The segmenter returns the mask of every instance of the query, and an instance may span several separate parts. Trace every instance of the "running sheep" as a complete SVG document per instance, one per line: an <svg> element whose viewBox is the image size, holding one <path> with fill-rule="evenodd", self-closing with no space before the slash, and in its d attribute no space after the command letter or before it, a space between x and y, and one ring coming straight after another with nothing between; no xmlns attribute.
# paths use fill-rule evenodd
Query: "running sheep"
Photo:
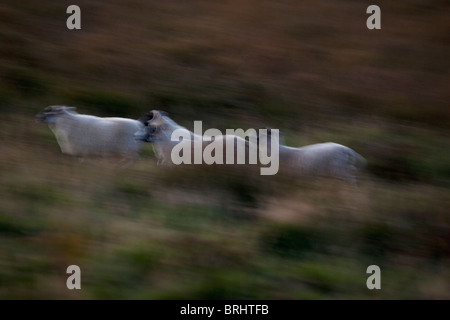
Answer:
<svg viewBox="0 0 450 320"><path fill-rule="evenodd" d="M152 143L158 161L158 165L173 165L172 152L175 147L185 150L189 150L190 157L193 157L196 152L195 148L196 142L200 145L200 154L204 152L205 148L211 147L213 141L218 142L223 148L221 154L226 157L228 149L227 146L232 146L232 155L226 160L231 160L232 163L245 163L245 159L249 156L249 142L239 136L233 135L217 135L213 138L199 135L179 125L169 117L165 111L153 110L148 113L139 120L146 126L143 129L135 133L135 138L138 140ZM187 137L181 141L176 139L172 140L172 135L175 131L179 135ZM193 163L193 159L186 161Z"/></svg>
<svg viewBox="0 0 450 320"><path fill-rule="evenodd" d="M54 134L61 149L62 153L78 157L81 159L88 157L104 157L119 158L125 162L125 166L129 165L138 160L142 143L134 138L134 133L142 129L145 126L138 120L114 117L104 118L90 115L80 114L74 111L76 107L58 106L49 106L41 113L35 116L37 120L47 123Z"/></svg>
<svg viewBox="0 0 450 320"><path fill-rule="evenodd" d="M279 150L279 155L280 171L283 170L285 174L292 176L321 177L330 177L348 181L351 183L356 183L357 176L360 169L366 165L366 160L359 154L350 148L343 145L331 142L321 143L309 145L297 148L284 145L280 143L278 146ZM263 138L268 140L268 152L271 152L270 140L271 130L267 129L267 136ZM257 138L261 139L262 135Z"/></svg>

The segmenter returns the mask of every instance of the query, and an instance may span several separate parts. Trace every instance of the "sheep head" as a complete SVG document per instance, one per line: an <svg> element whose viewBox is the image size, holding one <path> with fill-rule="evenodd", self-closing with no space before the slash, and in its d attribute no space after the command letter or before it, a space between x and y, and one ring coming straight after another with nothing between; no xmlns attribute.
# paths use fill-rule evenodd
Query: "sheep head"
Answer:
<svg viewBox="0 0 450 320"><path fill-rule="evenodd" d="M151 111L150 111L146 114L140 118L138 120L146 126L148 126L150 122L153 124L159 123L159 122L163 121L163 116L167 116L168 115L167 112L158 110L153 110Z"/></svg>
<svg viewBox="0 0 450 320"><path fill-rule="evenodd" d="M159 140L159 135L161 132L161 126L156 126L148 124L139 131L134 134L134 139L139 140L147 142L153 142Z"/></svg>
<svg viewBox="0 0 450 320"><path fill-rule="evenodd" d="M56 106L49 106L45 108L43 112L36 115L36 120L42 122L50 123L54 121L57 117L61 115L66 114L70 111L72 111L76 109L75 107L59 106L54 105Z"/></svg>

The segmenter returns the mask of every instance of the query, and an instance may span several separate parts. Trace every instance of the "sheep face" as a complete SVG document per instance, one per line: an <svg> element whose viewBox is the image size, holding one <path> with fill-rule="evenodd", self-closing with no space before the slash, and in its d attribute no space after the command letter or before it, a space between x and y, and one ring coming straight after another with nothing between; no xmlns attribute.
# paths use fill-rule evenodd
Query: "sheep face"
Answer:
<svg viewBox="0 0 450 320"><path fill-rule="evenodd" d="M69 111L77 109L75 107L57 106L49 106L45 108L43 112L36 115L36 120L42 122L49 123L54 123L58 117L64 114L65 114Z"/></svg>
<svg viewBox="0 0 450 320"><path fill-rule="evenodd" d="M157 110L152 110L140 118L138 119L144 126L148 126L149 122L152 121L157 121L163 117L161 116L166 116L168 115L166 112Z"/></svg>
<svg viewBox="0 0 450 320"><path fill-rule="evenodd" d="M139 121L145 126L147 126L149 121L153 119L154 116L153 111L151 111L149 112L137 120Z"/></svg>
<svg viewBox="0 0 450 320"><path fill-rule="evenodd" d="M160 135L164 127L165 120L162 117L167 116L167 112L156 110L152 110L140 118L139 117L139 121L145 126L133 135L135 139L147 142L154 142L160 140Z"/></svg>
<svg viewBox="0 0 450 320"><path fill-rule="evenodd" d="M162 128L159 126L150 125L147 121L147 126L146 126L139 131L134 134L134 139L139 140L147 142L152 142L157 141L160 139L158 138Z"/></svg>

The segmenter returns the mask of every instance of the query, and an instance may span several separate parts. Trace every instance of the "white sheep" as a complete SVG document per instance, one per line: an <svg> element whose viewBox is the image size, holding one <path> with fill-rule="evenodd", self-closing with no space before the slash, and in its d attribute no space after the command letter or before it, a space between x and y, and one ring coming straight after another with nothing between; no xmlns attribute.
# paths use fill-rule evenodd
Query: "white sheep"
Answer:
<svg viewBox="0 0 450 320"><path fill-rule="evenodd" d="M263 162L261 156L266 155L277 161L274 173L278 172L278 165L281 172L290 176L331 177L349 181L355 183L358 170L365 163L365 159L353 150L340 144L330 142L310 145L299 148L290 147L279 143L279 137L278 132L273 134L271 129L259 130L258 138L253 143L235 135L219 135L214 138L223 140L223 146L233 144L235 157L238 143L242 143L245 147L245 158L241 157L241 161L248 157L252 150L256 151L259 156L259 162ZM195 153L194 146L196 141L201 141L201 152L212 142L178 125L163 112L154 110L147 114L142 120L147 126L135 134L136 139L152 142L158 159L158 164L173 164L172 152L175 147L185 150L190 150L191 156ZM172 134L176 129L186 133L185 137L191 137L182 141L172 140ZM275 143L278 147L278 153L271 151ZM224 146L223 155L226 155L227 150ZM235 158L234 163L238 163Z"/></svg>
<svg viewBox="0 0 450 320"><path fill-rule="evenodd" d="M174 164L172 157L172 152L175 147L185 150L191 150L191 159L190 163L194 163L195 146L195 142L200 142L201 150L202 153L212 142L212 140L216 141L221 140L221 145L223 146L222 155L226 158L228 150L226 146L232 146L234 155L231 162L245 164L245 158L249 156L249 141L235 135L217 135L212 139L196 134L181 126L168 117L166 112L163 111L153 110L140 119L146 127L135 133L135 138L142 141L151 142L158 160L158 165L170 165ZM172 134L174 131L186 137L191 137L181 140L172 140ZM242 146L243 153L238 153L237 146ZM226 162L224 158L224 163Z"/></svg>
<svg viewBox="0 0 450 320"><path fill-rule="evenodd" d="M279 156L280 170L291 176L324 177L331 177L355 183L359 169L366 165L366 160L360 155L352 149L340 144L329 142L324 143L314 144L297 148L279 144ZM270 142L266 145L268 145L268 154L271 147ZM271 130L267 130L267 136L270 136ZM265 138L271 142L271 139Z"/></svg>
<svg viewBox="0 0 450 320"><path fill-rule="evenodd" d="M122 159L128 165L134 162L138 159L142 143L134 138L134 133L144 127L141 121L131 119L114 117L104 118L90 115L80 114L74 111L77 108L62 106L49 106L41 113L36 116L37 119L48 124L50 128L53 132L61 149L62 153L78 157L82 159L86 157L117 157Z"/></svg>

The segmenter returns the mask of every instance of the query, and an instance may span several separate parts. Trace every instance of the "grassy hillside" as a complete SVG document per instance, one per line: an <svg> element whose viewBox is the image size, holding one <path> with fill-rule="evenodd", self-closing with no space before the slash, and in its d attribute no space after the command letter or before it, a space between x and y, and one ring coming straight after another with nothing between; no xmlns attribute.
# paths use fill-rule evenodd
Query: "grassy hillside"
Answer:
<svg viewBox="0 0 450 320"><path fill-rule="evenodd" d="M7 1L0 5L0 235L0 298L7 299L339 299L449 299L450 259L450 188L449 27L449 6L443 1L430 5L427 1L379 2L382 12L382 30L371 31L366 28L366 3L359 1L234 1L79 1L83 29L70 32L65 26L69 1ZM152 108L168 111L174 120L191 129L195 120L204 120L204 128L257 128L268 126L283 130L288 145L297 146L327 141L345 144L366 157L369 165L358 187L331 180L308 181L277 177L265 177L240 168L158 167L150 144L145 147L141 158L133 167L122 169L112 161L91 159L84 162L62 154L48 126L34 122L34 115L50 104L74 105L80 113L137 118ZM66 267L73 264L81 266L83 290L71 291L66 288ZM366 268L373 263L381 267L383 289L371 291L366 288Z"/></svg>

